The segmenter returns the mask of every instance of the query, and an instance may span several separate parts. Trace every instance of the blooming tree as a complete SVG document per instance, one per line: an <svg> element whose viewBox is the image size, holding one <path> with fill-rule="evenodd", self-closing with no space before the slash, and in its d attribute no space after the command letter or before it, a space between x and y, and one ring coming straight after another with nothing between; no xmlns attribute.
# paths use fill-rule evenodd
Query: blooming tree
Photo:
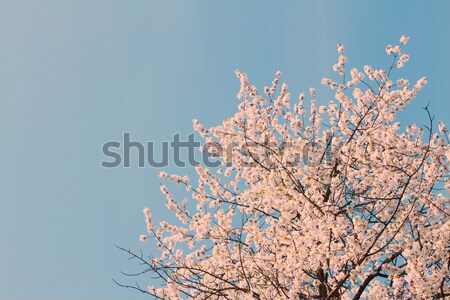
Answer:
<svg viewBox="0 0 450 300"><path fill-rule="evenodd" d="M217 157L222 164L222 168L194 167L199 178L192 182L188 177L161 173L161 177L185 187L191 197L178 202L164 184L160 188L167 200L167 207L176 217L175 221L155 224L149 209L144 209L148 234L140 237L142 241L155 242L161 253L150 258L125 250L146 267L142 273L150 272L163 281L161 287L135 288L158 299L253 299L443 299L450 296L450 272L449 173L450 149L447 130L443 123L437 124L425 107L430 122L422 127L412 124L402 130L395 118L427 83L425 76L412 85L407 79L392 77L410 59L403 49L409 38L403 35L398 46L387 46L386 51L392 58L392 63L387 70L365 66L364 70L352 69L347 71L343 44L338 45L339 61L333 66L338 82L324 77L322 83L333 91L334 97L327 105L319 106L314 89L310 89L310 97L300 93L298 101L292 101L286 84L279 85L281 73L277 72L272 84L261 93L249 83L246 73L235 71L242 85L237 96L240 101L237 113L219 126L207 129L194 119L194 129L207 141L203 150Z"/></svg>

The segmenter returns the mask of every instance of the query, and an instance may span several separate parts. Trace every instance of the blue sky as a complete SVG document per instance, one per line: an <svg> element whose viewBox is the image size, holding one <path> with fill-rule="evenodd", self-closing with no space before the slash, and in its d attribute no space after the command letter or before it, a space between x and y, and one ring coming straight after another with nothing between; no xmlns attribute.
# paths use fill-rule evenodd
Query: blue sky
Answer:
<svg viewBox="0 0 450 300"><path fill-rule="evenodd" d="M320 78L333 76L331 69L337 58L336 43L343 42L350 60L349 65L361 67L366 63L378 68L387 66L389 59L384 50L387 43L395 44L403 33L412 37L406 48L412 59L400 76L414 80L427 75L429 84L409 108L401 114L401 122L424 124L425 114L421 108L428 102L437 119L450 123L449 53L450 1L317 1L132 1L0 0L0 299L20 300L87 299L145 299L142 295L115 286L111 278L128 282L119 272L134 270L135 266L113 244L152 252L150 245L138 243L137 236L145 231L142 207L151 206L160 219L167 217L159 187L158 170L153 168L102 168L102 145L108 140L121 140L124 132L129 132L134 140L159 142L170 139L179 131L184 138L191 132L193 117L210 126L216 125L235 111L239 83L234 74L236 68L249 74L250 80L259 87L269 84L277 70L281 70L294 96L312 86L316 86L321 97ZM164 170L190 174L192 169L179 170L171 166Z"/></svg>

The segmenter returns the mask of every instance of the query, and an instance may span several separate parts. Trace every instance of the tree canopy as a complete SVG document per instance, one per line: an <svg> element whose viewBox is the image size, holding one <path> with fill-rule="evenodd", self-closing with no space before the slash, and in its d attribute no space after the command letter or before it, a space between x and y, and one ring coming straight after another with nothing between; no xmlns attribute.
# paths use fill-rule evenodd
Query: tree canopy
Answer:
<svg viewBox="0 0 450 300"><path fill-rule="evenodd" d="M396 114L412 101L428 81L424 76L414 83L397 75L410 58L403 52L409 38L402 35L399 45L385 47L393 63L385 69L377 69L367 65L361 70L348 68L343 45L338 44L338 62L333 66L337 80L322 78L322 84L333 91L334 99L321 106L312 87L308 96L302 93L297 100L292 100L286 83L280 83L281 72L277 72L271 86L264 87L262 92L250 84L246 73L235 71L240 83L238 111L220 125L208 129L194 119L194 129L206 140L203 149L222 163L220 168L196 165L197 179L160 172L160 177L185 187L190 199L176 200L165 184L160 188L176 220L155 222L149 208L144 209L148 233L140 237L142 241L156 243L160 253L148 257L125 250L144 265L143 273L158 277L164 285L158 287L136 288L158 299L241 299L256 300L293 299L443 299L450 296L450 275L449 170L450 150L447 130L444 124L436 121L425 106L429 124L401 126Z"/></svg>

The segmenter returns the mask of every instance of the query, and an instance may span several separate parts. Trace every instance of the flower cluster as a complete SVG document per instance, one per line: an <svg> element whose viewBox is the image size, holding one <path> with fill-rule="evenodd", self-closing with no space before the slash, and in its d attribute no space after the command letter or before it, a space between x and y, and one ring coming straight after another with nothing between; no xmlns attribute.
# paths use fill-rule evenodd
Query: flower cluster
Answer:
<svg viewBox="0 0 450 300"><path fill-rule="evenodd" d="M229 157L223 157L223 168L215 171L196 165L197 180L194 184L186 177L160 173L160 177L186 187L191 200L176 201L166 186L160 185L168 207L179 220L173 224L164 221L155 227L149 209L144 210L149 236L143 234L139 240L156 242L161 254L146 264L165 284L160 288L150 287L145 291L158 299L259 299L442 299L450 295L450 236L449 173L450 149L447 129L443 123L436 125L431 117L425 129L411 123L404 132L396 119L396 114L412 101L427 82L423 77L413 85L406 79L394 77L395 69L403 67L410 57L402 51L409 38L403 35L398 46L387 46L386 51L393 58L389 69L379 69L367 65L361 70L353 68L348 75L345 68L348 59L344 54L344 45L338 44L339 59L332 69L338 73L338 80L323 78L322 83L334 91L334 99L320 106L315 89L310 90L311 100L308 110L304 93L293 104L286 84L280 84L281 72L277 73L270 87L265 87L262 95L250 84L246 74L236 70L240 83L238 111L221 125L206 130L196 119L193 126L206 140L234 150ZM308 159L300 164L292 164L304 150L308 148Z"/></svg>

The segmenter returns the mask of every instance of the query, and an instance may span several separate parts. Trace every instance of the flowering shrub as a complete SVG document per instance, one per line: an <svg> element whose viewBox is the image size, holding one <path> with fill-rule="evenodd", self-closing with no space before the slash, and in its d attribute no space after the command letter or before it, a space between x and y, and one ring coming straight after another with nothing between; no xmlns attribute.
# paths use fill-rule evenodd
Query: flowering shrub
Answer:
<svg viewBox="0 0 450 300"><path fill-rule="evenodd" d="M186 187L191 199L177 202L166 186L160 185L168 207L179 220L172 224L164 221L154 225L150 209L144 208L148 234L140 236L141 241L155 242L161 253L150 259L128 252L146 266L145 272L151 272L164 282L163 287L150 287L140 290L159 299L260 299L443 299L450 296L450 233L448 193L450 189L449 172L450 149L445 125L434 121L426 107L430 123L422 127L412 124L402 131L395 115L412 101L427 82L425 76L412 85L406 78L393 79L393 73L409 61L409 55L402 52L409 38L403 35L399 45L385 47L392 60L391 66L385 70L365 66L363 70L353 69L347 72L343 45L338 44L339 62L333 66L339 80L324 78L321 83L333 90L335 99L322 106L317 105L315 89L310 89L311 103L305 106L306 96L302 94L293 102L286 83L279 85L281 73L277 72L272 84L261 93L250 84L245 73L235 71L242 85L237 96L240 101L237 113L219 126L207 129L194 119L194 129L208 142L233 150L220 157L223 168L215 170L197 166L198 181L192 182L186 177L161 173L161 177ZM299 154L309 147L308 157L298 162Z"/></svg>

